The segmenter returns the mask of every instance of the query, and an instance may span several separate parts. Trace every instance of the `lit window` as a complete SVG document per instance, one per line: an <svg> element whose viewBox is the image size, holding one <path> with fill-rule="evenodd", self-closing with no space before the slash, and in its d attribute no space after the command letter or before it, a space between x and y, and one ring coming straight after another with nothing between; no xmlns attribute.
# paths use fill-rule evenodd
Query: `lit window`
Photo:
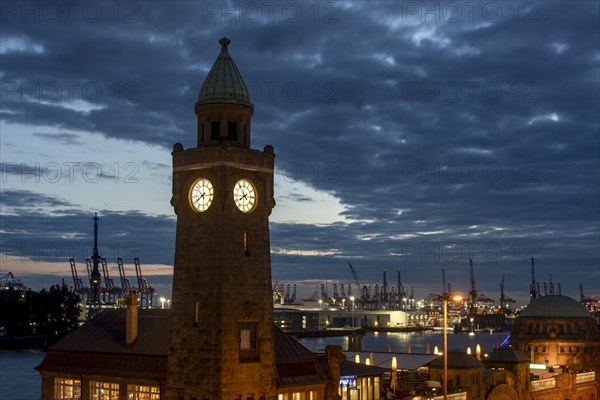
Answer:
<svg viewBox="0 0 600 400"><path fill-rule="evenodd" d="M54 378L54 399L59 400L81 400L81 381L77 380L61 378Z"/></svg>
<svg viewBox="0 0 600 400"><path fill-rule="evenodd" d="M90 381L90 400L119 400L119 384L113 383L102 382L94 381Z"/></svg>
<svg viewBox="0 0 600 400"><path fill-rule="evenodd" d="M127 385L127 400L160 400L160 387L156 386L149 386L131 385Z"/></svg>
<svg viewBox="0 0 600 400"><path fill-rule="evenodd" d="M294 392L292 395L292 400L300 400L301 398L301 393L298 392Z"/></svg>
<svg viewBox="0 0 600 400"><path fill-rule="evenodd" d="M258 355L257 342L257 323L238 323L239 347L239 356L240 362L255 362L259 361Z"/></svg>

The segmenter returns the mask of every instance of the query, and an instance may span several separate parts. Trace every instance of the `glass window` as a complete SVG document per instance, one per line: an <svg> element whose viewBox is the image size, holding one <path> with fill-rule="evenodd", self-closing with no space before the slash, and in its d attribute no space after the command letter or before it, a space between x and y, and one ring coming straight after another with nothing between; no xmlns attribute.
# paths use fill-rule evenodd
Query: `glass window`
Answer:
<svg viewBox="0 0 600 400"><path fill-rule="evenodd" d="M547 333L547 326L548 325L544 324L542 326L542 334L546 335Z"/></svg>
<svg viewBox="0 0 600 400"><path fill-rule="evenodd" d="M528 324L528 329L527 333L530 334L534 333L533 332L533 324L529 323L531 324Z"/></svg>
<svg viewBox="0 0 600 400"><path fill-rule="evenodd" d="M536 323L535 326L535 332L534 332L536 335L539 334L539 327L540 329L539 323Z"/></svg>
<svg viewBox="0 0 600 400"><path fill-rule="evenodd" d="M578 334L576 335L580 334L579 326L576 322L574 325L574 330L575 334Z"/></svg>
<svg viewBox="0 0 600 400"><path fill-rule="evenodd" d="M90 381L90 400L119 400L119 384L113 383L94 381Z"/></svg>
<svg viewBox="0 0 600 400"><path fill-rule="evenodd" d="M219 140L220 138L220 121L212 121L211 124L211 140Z"/></svg>
<svg viewBox="0 0 600 400"><path fill-rule="evenodd" d="M259 361L257 345L257 323L238 323L239 349L239 358L241 362L255 362Z"/></svg>
<svg viewBox="0 0 600 400"><path fill-rule="evenodd" d="M567 333L568 335L572 335L573 333L572 329L572 325L570 324L568 324L566 325L567 329Z"/></svg>
<svg viewBox="0 0 600 400"><path fill-rule="evenodd" d="M237 140L237 123L235 122L228 122L228 139L233 141Z"/></svg>
<svg viewBox="0 0 600 400"><path fill-rule="evenodd" d="M564 335L565 334L564 325L562 324L558 324L559 332L560 335Z"/></svg>
<svg viewBox="0 0 600 400"><path fill-rule="evenodd" d="M160 386L151 386L131 385L127 385L127 400L160 400Z"/></svg>
<svg viewBox="0 0 600 400"><path fill-rule="evenodd" d="M562 346L560 346L560 353L564 353L565 351L564 347Z"/></svg>
<svg viewBox="0 0 600 400"><path fill-rule="evenodd" d="M72 379L60 378L54 378L54 400L81 400L81 381Z"/></svg>

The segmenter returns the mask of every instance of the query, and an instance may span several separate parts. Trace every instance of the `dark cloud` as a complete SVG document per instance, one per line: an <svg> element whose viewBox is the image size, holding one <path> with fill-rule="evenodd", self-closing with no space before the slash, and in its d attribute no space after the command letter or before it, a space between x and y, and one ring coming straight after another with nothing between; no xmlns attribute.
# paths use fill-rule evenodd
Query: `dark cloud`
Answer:
<svg viewBox="0 0 600 400"><path fill-rule="evenodd" d="M321 279L325 270L329 277L350 277L342 259L362 260L364 280L380 279L380 269L401 267L410 281L433 288L432 277L445 266L451 279L464 281L469 258L402 261L403 251L423 243L433 246L479 246L474 254L483 286L495 291L502 272L521 292L526 291L527 257L539 257L541 274L552 273L570 289L585 278L600 292L599 261L599 81L599 5L595 2L548 1L507 3L490 1L471 10L460 2L458 17L441 2L413 2L281 3L272 13L261 4L258 16L242 2L165 2L129 3L131 8L121 9L115 23L108 3L101 3L103 19L91 24L77 12L73 21L22 23L20 16L4 15L2 38L27 37L25 50L5 52L2 58L2 121L101 133L106 136L161 145L168 152L174 142L194 145L195 118L193 105L204 78L218 52L217 38L227 34L232 40L230 50L249 87L254 102L253 147L260 148L267 143L274 144L280 173L338 197L350 222L326 226L273 224L273 243L334 244L337 267L326 268L309 255L298 256L294 266L274 253L274 277L293 279ZM172 259L172 232L154 248L157 238L141 230L137 233L156 262ZM126 214L105 217L119 226L147 221L154 229L173 229L173 218ZM70 223L44 215L50 223L31 232L70 231ZM506 249L498 260L480 249L486 246ZM426 13L427 8L439 8L438 15ZM58 86L61 98L51 97ZM300 18L291 8L300 7Z"/></svg>

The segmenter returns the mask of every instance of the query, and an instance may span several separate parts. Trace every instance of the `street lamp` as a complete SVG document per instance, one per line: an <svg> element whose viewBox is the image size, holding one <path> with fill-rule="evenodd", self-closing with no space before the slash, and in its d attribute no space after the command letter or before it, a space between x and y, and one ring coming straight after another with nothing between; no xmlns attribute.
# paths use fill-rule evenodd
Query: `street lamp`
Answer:
<svg viewBox="0 0 600 400"><path fill-rule="evenodd" d="M350 300L352 301L352 328L354 328L354 317L355 309L354 311L355 305L355 298L354 296L350 296Z"/></svg>
<svg viewBox="0 0 600 400"><path fill-rule="evenodd" d="M447 386L448 378L447 380L448 366L448 362L447 358L448 350L447 324L447 308L449 299L447 294L444 294L443 309L443 392L444 400L448 400ZM461 301L462 297L458 295L452 298L453 301Z"/></svg>
<svg viewBox="0 0 600 400"><path fill-rule="evenodd" d="M166 300L164 297L160 297L161 307L162 309L166 308L164 306L164 304Z"/></svg>

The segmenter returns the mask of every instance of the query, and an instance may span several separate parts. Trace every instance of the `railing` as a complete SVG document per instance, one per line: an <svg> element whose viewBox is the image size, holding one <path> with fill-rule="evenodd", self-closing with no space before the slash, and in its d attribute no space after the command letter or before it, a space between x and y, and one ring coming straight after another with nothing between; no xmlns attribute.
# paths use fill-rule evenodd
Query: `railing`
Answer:
<svg viewBox="0 0 600 400"><path fill-rule="evenodd" d="M531 382L531 391L535 391L549 389L553 388L556 386L556 382L555 378L547 378L549 379L544 379Z"/></svg>
<svg viewBox="0 0 600 400"><path fill-rule="evenodd" d="M467 392L462 392L458 393L448 394L447 397L448 400L467 400ZM433 400L443 400L444 398L443 394L442 396L437 396L432 399Z"/></svg>
<svg viewBox="0 0 600 400"><path fill-rule="evenodd" d="M593 381L595 380L595 373L593 370L592 372L578 373L576 376L576 384Z"/></svg>

